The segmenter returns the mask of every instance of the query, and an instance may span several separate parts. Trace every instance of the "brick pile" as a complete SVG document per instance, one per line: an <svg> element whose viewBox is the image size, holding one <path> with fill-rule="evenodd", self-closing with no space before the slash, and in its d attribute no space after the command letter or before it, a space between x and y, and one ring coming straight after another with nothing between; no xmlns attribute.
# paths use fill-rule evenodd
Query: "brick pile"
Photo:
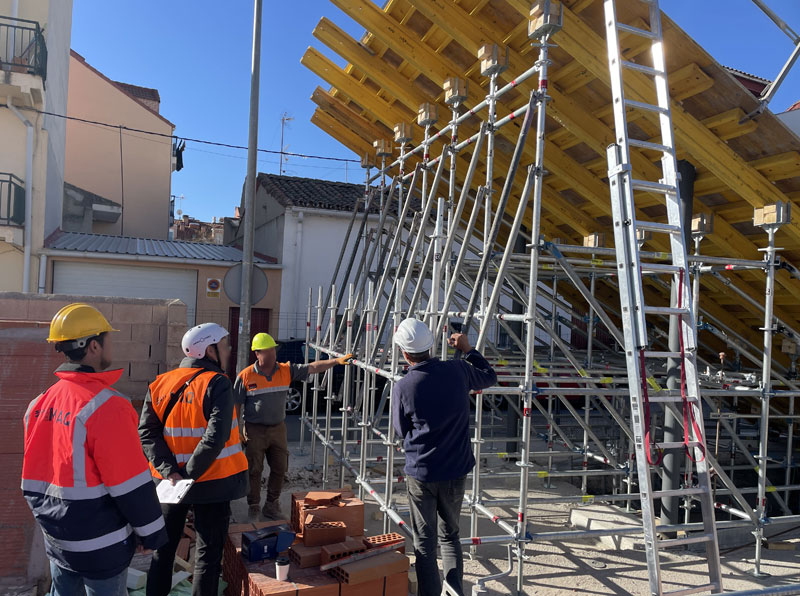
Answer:
<svg viewBox="0 0 800 596"><path fill-rule="evenodd" d="M288 554L290 561L289 580L283 582L275 579L275 563L272 559L249 564L241 555L241 533L252 529L285 522L252 525L248 524L231 526L229 538L226 543L223 564L223 576L228 584L226 596L406 596L408 592L408 576L409 562L404 553L405 537L395 533L371 537L363 536L363 504L349 491L318 492L292 494L291 523L298 535ZM320 570L321 565L388 545L397 545L397 549L380 553L362 560L345 563L326 572Z"/></svg>

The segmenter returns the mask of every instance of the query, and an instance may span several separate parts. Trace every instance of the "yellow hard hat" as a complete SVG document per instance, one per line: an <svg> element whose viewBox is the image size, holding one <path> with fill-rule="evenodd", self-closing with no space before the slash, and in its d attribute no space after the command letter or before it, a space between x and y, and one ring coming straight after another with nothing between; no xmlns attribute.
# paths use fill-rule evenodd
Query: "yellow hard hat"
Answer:
<svg viewBox="0 0 800 596"><path fill-rule="evenodd" d="M255 351L258 350L264 350L272 348L276 348L277 344L272 336L267 333L258 333L253 337L252 341L251 350Z"/></svg>
<svg viewBox="0 0 800 596"><path fill-rule="evenodd" d="M105 332L116 331L99 310L85 303L74 303L61 308L51 320L49 336L47 341L52 343L66 341L73 341L95 336Z"/></svg>

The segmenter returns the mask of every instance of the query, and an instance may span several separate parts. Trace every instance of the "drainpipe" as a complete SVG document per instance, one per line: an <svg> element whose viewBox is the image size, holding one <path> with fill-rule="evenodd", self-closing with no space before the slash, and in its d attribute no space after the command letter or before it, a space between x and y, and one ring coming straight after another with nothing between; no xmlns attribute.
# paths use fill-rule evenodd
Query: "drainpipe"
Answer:
<svg viewBox="0 0 800 596"><path fill-rule="evenodd" d="M7 96L7 105L12 112L27 127L26 146L25 199L24 240L24 262L22 292L30 292L31 239L32 221L32 189L33 167L33 124L13 105L11 96Z"/></svg>
<svg viewBox="0 0 800 596"><path fill-rule="evenodd" d="M47 255L43 254L40 254L39 259L39 264L38 291L39 294L44 294L46 289L46 281L47 259Z"/></svg>
<svg viewBox="0 0 800 596"><path fill-rule="evenodd" d="M302 254L303 230L304 212L300 210L297 214L296 234L295 265L293 301L292 307L296 309L300 303L300 276L303 269L301 260ZM292 335L298 336L297 321L296 317L292 327L293 330Z"/></svg>

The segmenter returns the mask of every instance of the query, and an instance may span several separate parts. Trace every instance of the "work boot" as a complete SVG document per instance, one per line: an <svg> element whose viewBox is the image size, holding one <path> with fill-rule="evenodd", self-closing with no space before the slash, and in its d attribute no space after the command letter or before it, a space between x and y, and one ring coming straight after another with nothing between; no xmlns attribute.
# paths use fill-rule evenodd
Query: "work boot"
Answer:
<svg viewBox="0 0 800 596"><path fill-rule="evenodd" d="M278 500L273 501L265 501L261 512L263 516L266 520L282 520L286 519L281 509Z"/></svg>
<svg viewBox="0 0 800 596"><path fill-rule="evenodd" d="M258 504L253 504L248 506L248 521L255 522L259 521L260 508Z"/></svg>

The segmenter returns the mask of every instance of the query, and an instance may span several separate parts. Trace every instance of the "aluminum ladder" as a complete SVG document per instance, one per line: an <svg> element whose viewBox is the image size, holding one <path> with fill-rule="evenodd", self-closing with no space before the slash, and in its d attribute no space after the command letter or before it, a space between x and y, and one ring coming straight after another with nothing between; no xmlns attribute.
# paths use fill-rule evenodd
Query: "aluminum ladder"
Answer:
<svg viewBox="0 0 800 596"><path fill-rule="evenodd" d="M692 305L687 251L681 214L677 167L659 4L657 0L638 0L649 6L649 31L618 22L615 0L604 0L604 7L616 142L609 146L607 156L626 358L631 404L631 422L634 440L650 592L652 596L692 594L702 592L721 593L722 581L713 499L707 461L696 365L696 325ZM667 235L671 250L671 263L659 265L664 274L670 274L678 287L678 303L671 307L645 305L643 293L639 242L642 232ZM703 584L664 592L658 550L693 543L705 544L709 576ZM703 532L661 540L658 533L669 532L669 526L656 526L653 501L668 497L690 498L700 501L703 521ZM685 449L696 463L697 485L666 491L654 491L652 475L658 464L651 457L651 447L661 452L671 449ZM649 434L650 400L668 408L684 407L684 442L650 444ZM681 350L677 352L648 351L646 318L653 316L679 316ZM671 358L680 360L681 390L660 392L651 398L647 386L655 381L646 374L645 358ZM654 181L634 178L630 153L632 147L661 153L662 180ZM652 43L652 67L627 61L621 56L619 34L626 33L650 39ZM627 117L628 110L645 112L649 118L657 117L660 127L660 142L630 138ZM663 197L668 219L667 223L639 220L634 198L640 191ZM624 80L637 77L637 90L645 78L649 95L656 98L655 104L642 95L634 95L642 102L626 98Z"/></svg>

